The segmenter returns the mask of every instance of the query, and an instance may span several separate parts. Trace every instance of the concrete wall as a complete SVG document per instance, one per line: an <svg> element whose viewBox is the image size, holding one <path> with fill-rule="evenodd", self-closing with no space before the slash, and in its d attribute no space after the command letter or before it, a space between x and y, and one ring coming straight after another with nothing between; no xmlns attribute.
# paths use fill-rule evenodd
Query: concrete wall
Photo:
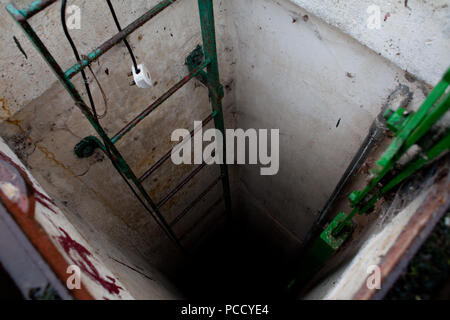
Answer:
<svg viewBox="0 0 450 320"><path fill-rule="evenodd" d="M177 249L160 230L153 220L132 195L104 155L99 152L90 159L78 160L73 153L74 146L84 137L94 132L45 63L4 9L7 0L0 0L1 53L0 82L1 89L0 134L41 183L71 214L70 219L74 222L85 222L124 251L134 253L170 273L181 258ZM101 122L111 136L188 73L184 63L186 56L202 41L196 0L183 0L175 3L128 38L140 62L146 62L155 83L153 88L146 90L130 87L127 75L131 68L131 60L123 44L116 46L92 65L108 97L108 116ZM193 120L202 120L211 112L207 90L196 81L191 81L121 141L117 145L138 176L142 174L171 148L170 135L175 128L193 128ZM105 1L71 1L81 8L82 29L70 31L81 54L86 54L117 32ZM62 67L67 68L74 64L74 58L62 31L58 2L33 18L31 23ZM220 173L217 166L205 170L164 207L163 211L169 222ZM169 162L150 178L145 186L157 202L192 170L192 166L175 167ZM223 85L231 84L231 50L228 45L229 39L225 29L228 24L222 2L216 4L216 24ZM157 0L136 1L112 1L121 22L124 27L156 4ZM219 185L198 208L174 229L181 236L201 217L202 210L222 195ZM203 229L216 222L224 210L223 203L203 224L185 239L187 245L196 240ZM99 113L104 109L103 98L94 81L91 85ZM234 102L232 83L226 91L224 104L227 115ZM80 91L85 92L79 75L73 79ZM13 38L17 39L27 56L21 53ZM18 7L24 6L28 1L15 1ZM81 229L87 224L80 223ZM227 121L232 126L233 119Z"/></svg>
<svg viewBox="0 0 450 320"><path fill-rule="evenodd" d="M384 23L377 37L372 33L351 34L354 16L362 23L368 15L341 3L317 1L234 0L230 2L230 14L233 18L230 30L234 44L236 66L235 70L237 127L248 128L279 128L281 137L280 144L280 173L272 177L260 177L258 168L241 166L239 176L242 198L251 223L266 228L270 225L275 235L284 229L284 238L291 239L291 246L300 243L358 150L372 123L381 110L391 92L400 84L408 85L413 94L411 109L417 108L428 94L429 84L415 78L429 79L431 85L441 76L449 60L448 35L444 32L436 35L436 41L425 50L433 59L425 59L433 68L423 68L416 58L425 53L419 45L404 46L404 51L392 61L386 52L380 54L365 45L370 39L377 47L387 45L385 37L400 37L396 28ZM445 6L442 13L436 13L440 20L425 23L427 29L447 22L442 21L448 12ZM431 9L422 10L418 7L419 13L412 13L416 30L421 17L428 14ZM335 26L328 23L340 14L351 18ZM405 19L400 11L392 22L400 26ZM404 65L412 66L411 70L422 70L413 76L403 69ZM417 2L409 1L410 6L415 8ZM399 39L404 45L406 41Z"/></svg>
<svg viewBox="0 0 450 320"><path fill-rule="evenodd" d="M81 271L81 286L69 292L76 297L85 299L86 295L80 297L80 292L85 292L94 299L103 300L162 299L176 299L182 297L167 280L145 260L135 253L117 249L111 242L105 240L97 230L91 229L79 231L80 223L75 226L67 219L67 213L61 210L29 172L9 147L0 138L0 164L2 171L0 193L13 203L18 203L17 208L28 207L32 212L20 212L11 205L10 215L20 226L33 245L45 258L45 262L57 276L66 290L66 282L73 284L76 282L68 278L75 272L68 266L77 266ZM8 181L2 180L8 177L7 173L14 167L19 169L20 176ZM6 260L1 263L6 266L13 265L18 261L10 261L7 255ZM23 205L25 199L29 199L27 206ZM16 273L17 278L24 276ZM24 292L26 298L29 292Z"/></svg>

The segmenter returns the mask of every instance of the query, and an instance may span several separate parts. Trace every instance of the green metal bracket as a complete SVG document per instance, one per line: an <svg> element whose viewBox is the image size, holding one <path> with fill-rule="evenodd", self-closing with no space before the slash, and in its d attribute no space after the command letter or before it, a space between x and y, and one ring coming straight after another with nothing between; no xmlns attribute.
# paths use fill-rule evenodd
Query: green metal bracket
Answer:
<svg viewBox="0 0 450 320"><path fill-rule="evenodd" d="M198 45L188 56L185 63L188 68L190 72L199 66L203 63L205 58L202 46ZM207 73L203 71L202 71L197 74L196 78L202 83L206 86L208 86ZM219 83L217 92L219 100L223 99L224 95L224 91L223 86Z"/></svg>
<svg viewBox="0 0 450 320"><path fill-rule="evenodd" d="M202 46L198 45L188 56L186 59L185 63L188 68L189 72L191 72L203 63L205 58ZM199 80L206 85L207 85L207 77L206 72L202 71L197 75L197 79Z"/></svg>
<svg viewBox="0 0 450 320"><path fill-rule="evenodd" d="M348 238L352 233L356 226L357 225L350 220L346 220L347 216L344 212L340 212L336 217L329 225L325 230L320 236L320 237L330 248L333 252L338 250L341 246ZM344 227L340 233L335 236L334 231L341 223L344 224Z"/></svg>
<svg viewBox="0 0 450 320"><path fill-rule="evenodd" d="M202 45L198 45L188 56L186 59L185 63L188 68L189 72L191 72L197 68L203 63L204 63L205 58ZM198 73L196 77L200 82L206 86L208 86L207 73L203 70Z"/></svg>
<svg viewBox="0 0 450 320"><path fill-rule="evenodd" d="M75 146L74 151L75 155L80 159L84 158L88 158L92 156L96 149L100 149L108 155L107 149L103 144L97 137L93 136L88 136L81 141ZM132 179L133 177L131 170L126 161L122 158L115 158L113 155L116 167L129 179Z"/></svg>
<svg viewBox="0 0 450 320"><path fill-rule="evenodd" d="M301 271L297 273L297 277L288 284L287 289L295 291L298 289L313 277L322 267L328 260L341 246L350 236L353 232L356 226L352 221L345 222L346 226L338 236L333 235L333 232L339 224L345 221L347 217L346 213L341 212L329 225L323 233L316 240L303 258L298 269Z"/></svg>
<svg viewBox="0 0 450 320"><path fill-rule="evenodd" d="M74 151L75 155L79 158L87 158L92 156L97 148L101 148L104 152L106 149L104 146L97 137L93 136L88 136L81 141L75 146Z"/></svg>

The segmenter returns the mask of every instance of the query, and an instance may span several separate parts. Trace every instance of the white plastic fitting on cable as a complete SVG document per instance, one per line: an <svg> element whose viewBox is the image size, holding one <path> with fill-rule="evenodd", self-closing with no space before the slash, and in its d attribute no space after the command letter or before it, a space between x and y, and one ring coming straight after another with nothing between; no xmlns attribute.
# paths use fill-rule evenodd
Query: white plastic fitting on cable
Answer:
<svg viewBox="0 0 450 320"><path fill-rule="evenodd" d="M152 87L152 81L151 76L148 70L145 66L144 64L141 64L137 66L140 71L141 72L137 73L134 67L135 66L132 66L132 70L134 81L137 87L140 88L144 89Z"/></svg>

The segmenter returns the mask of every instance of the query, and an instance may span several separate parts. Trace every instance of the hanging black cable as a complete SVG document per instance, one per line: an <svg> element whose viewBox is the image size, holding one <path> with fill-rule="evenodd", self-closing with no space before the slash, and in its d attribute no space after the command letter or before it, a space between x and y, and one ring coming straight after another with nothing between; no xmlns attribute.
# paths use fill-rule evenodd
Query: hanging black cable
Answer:
<svg viewBox="0 0 450 320"><path fill-rule="evenodd" d="M67 0L62 0L61 11L61 20L64 32L65 35L71 46L77 62L81 64L82 66L82 62L80 56L66 25L66 12ZM83 68L81 68L81 72L83 80L89 100L94 117L98 122L98 117L95 106L91 91L90 89L88 80Z"/></svg>
<svg viewBox="0 0 450 320"><path fill-rule="evenodd" d="M129 43L125 37L123 41L128 50L132 60L136 73L138 74L140 71L138 68L137 62L135 56L131 47ZM113 6L110 0L106 0L109 7L114 20L118 30L120 33L122 30L122 29L116 14Z"/></svg>

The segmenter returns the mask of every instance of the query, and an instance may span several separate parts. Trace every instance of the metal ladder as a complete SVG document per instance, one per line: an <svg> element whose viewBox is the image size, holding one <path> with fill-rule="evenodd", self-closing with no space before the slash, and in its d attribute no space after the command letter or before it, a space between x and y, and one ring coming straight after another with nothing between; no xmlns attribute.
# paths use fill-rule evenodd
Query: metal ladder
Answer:
<svg viewBox="0 0 450 320"><path fill-rule="evenodd" d="M78 157L82 158L91 156L96 148L103 150L110 160L117 171L124 179L134 194L170 239L174 241L180 249L184 250L180 239L171 228L180 221L196 204L202 200L215 185L222 181L226 215L231 216L231 202L228 169L226 164L220 164L220 176L170 223L165 219L160 210L170 199L204 168L206 164L199 165L176 187L171 191L158 203L154 202L143 186L143 182L163 164L170 158L172 150L168 152L147 171L140 178L135 174L117 148L115 144L178 90L195 77L208 87L212 113L203 122L203 127L213 119L216 128L225 136L225 128L222 108L223 88L220 83L216 44L213 5L213 0L198 0L203 43L203 47L197 47L186 60L189 70L189 74L177 83L110 139L100 123L95 117L72 82L71 79L82 70L98 59L105 53L158 14L178 0L163 0L136 20L102 44L77 63L64 72L28 22L32 17L58 0L36 0L22 10L18 9L12 4L7 4L6 9L27 35L29 39L45 60L68 92L78 107L95 130L100 138L94 137L87 137L76 146L75 152ZM219 204L222 199L218 199L214 205ZM225 143L223 153L225 155Z"/></svg>

